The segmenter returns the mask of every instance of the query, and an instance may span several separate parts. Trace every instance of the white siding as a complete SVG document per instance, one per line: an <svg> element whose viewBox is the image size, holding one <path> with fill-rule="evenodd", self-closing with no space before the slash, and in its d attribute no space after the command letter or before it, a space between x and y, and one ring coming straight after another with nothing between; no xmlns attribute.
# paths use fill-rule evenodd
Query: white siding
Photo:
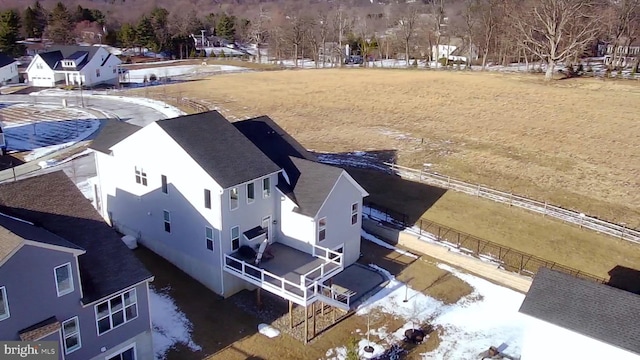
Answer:
<svg viewBox="0 0 640 360"><path fill-rule="evenodd" d="M276 194L278 198L281 218L279 224L278 235L279 233L279 242L302 251L310 252L310 246L305 244L311 244L315 243L315 226L313 218L293 212L295 205L292 201L281 193L277 192Z"/></svg>
<svg viewBox="0 0 640 360"><path fill-rule="evenodd" d="M56 77L54 72L39 55L36 55L29 66L27 70L28 80L32 86L43 87L51 87L55 86L56 79L60 80L64 79L64 74L60 79L60 76ZM38 65L42 67L41 69L38 69Z"/></svg>
<svg viewBox="0 0 640 360"><path fill-rule="evenodd" d="M554 325L527 316L528 324L527 329L525 334L521 356L521 360L556 359L605 359L628 360L639 360L640 356L602 342Z"/></svg>
<svg viewBox="0 0 640 360"><path fill-rule="evenodd" d="M98 175L100 179L102 207L108 210L103 213L107 219L109 210L112 214L113 221L124 231L136 235L140 232L142 243L174 264L217 293L222 293L221 274L220 230L221 226L220 201L221 188L154 122L113 147L114 157L98 153L96 157ZM214 229L214 252L206 249L205 225ZM143 168L147 178L147 187L135 182L135 166ZM163 210L169 211L171 215L171 234L164 231ZM204 189L211 190L212 209L204 209ZM167 176L168 194L161 193L161 175Z"/></svg>
<svg viewBox="0 0 640 360"><path fill-rule="evenodd" d="M116 56L112 56L107 59L109 52L103 48L100 48L89 62L83 67L82 72L85 76L84 80L86 85L90 86L102 83L109 83L113 84L117 83L118 76L117 71L117 67L121 62ZM98 68L101 76L97 76L97 70ZM102 63L106 59L108 60L103 66ZM115 73L112 71L116 69Z"/></svg>
<svg viewBox="0 0 640 360"><path fill-rule="evenodd" d="M362 194L360 190L352 184L344 173L338 180L332 191L317 215L317 220L327 218L326 233L326 239L315 244L331 249L333 249L345 243L344 257L345 266L352 264L358 259L360 252L361 228L362 200ZM358 219L356 223L352 225L351 220L351 207L353 203L358 203ZM317 221L314 228L317 230ZM317 239L316 233L313 238Z"/></svg>
<svg viewBox="0 0 640 360"><path fill-rule="evenodd" d="M17 83L19 79L19 75L17 66L17 62L14 62L1 68L0 69L0 84Z"/></svg>

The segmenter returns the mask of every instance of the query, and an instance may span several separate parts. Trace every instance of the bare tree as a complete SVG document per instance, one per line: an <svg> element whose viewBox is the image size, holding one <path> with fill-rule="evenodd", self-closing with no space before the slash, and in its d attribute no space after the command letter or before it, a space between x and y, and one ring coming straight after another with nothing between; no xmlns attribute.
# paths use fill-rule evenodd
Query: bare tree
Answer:
<svg viewBox="0 0 640 360"><path fill-rule="evenodd" d="M419 8L415 5L406 5L403 10L399 16L398 20L398 24L400 28L400 36L403 42L405 53L405 57L406 65L409 66L410 64L410 52L409 52L411 40L414 38L416 33L419 14Z"/></svg>
<svg viewBox="0 0 640 360"><path fill-rule="evenodd" d="M440 52L440 44L441 38L443 34L443 26L445 21L445 17L444 0L433 0L431 3L431 9L432 21L431 19L432 30L431 34L433 41L430 41L435 48L435 67L437 68L439 64Z"/></svg>
<svg viewBox="0 0 640 360"><path fill-rule="evenodd" d="M487 58L493 41L495 37L495 31L498 26L499 20L499 7L498 0L477 0L477 14L479 18L479 28L478 35L479 33L480 46L482 50L482 70L485 70L487 62Z"/></svg>
<svg viewBox="0 0 640 360"><path fill-rule="evenodd" d="M305 36L308 26L308 18L298 12L293 12L286 16L287 21L288 20L284 35L289 44L293 47L294 66L298 68L298 57L301 51L304 44Z"/></svg>
<svg viewBox="0 0 640 360"><path fill-rule="evenodd" d="M633 43L640 33L640 0L621 0L617 1L612 1L606 13L606 20L604 23L608 25L606 30L607 32L606 36L613 48L611 63L615 66L618 64L623 63L622 58L624 55L622 50Z"/></svg>
<svg viewBox="0 0 640 360"><path fill-rule="evenodd" d="M546 63L545 81L552 80L556 63L565 60L578 52L583 52L587 45L593 41L598 30L598 25L600 18L594 0L528 0L521 7L508 10L514 26L523 40L522 44L527 50L543 59Z"/></svg>
<svg viewBox="0 0 640 360"><path fill-rule="evenodd" d="M329 15L327 9L321 9L316 19L316 24L315 34L322 48L322 68L324 68L326 64L326 47L327 39L329 36L330 24Z"/></svg>
<svg viewBox="0 0 640 360"><path fill-rule="evenodd" d="M257 55L257 59L258 63L261 63L261 46L265 41L267 37L268 33L267 27L269 22L269 17L263 5L259 5L258 13L257 14L250 24L249 34L250 40L256 44Z"/></svg>
<svg viewBox="0 0 640 360"><path fill-rule="evenodd" d="M333 17L333 29L335 33L336 40L338 41L338 50L337 48L339 66L342 67L344 62L344 56L345 54L343 46L344 37L346 33L350 30L351 20L350 16L346 13L344 8L340 2Z"/></svg>

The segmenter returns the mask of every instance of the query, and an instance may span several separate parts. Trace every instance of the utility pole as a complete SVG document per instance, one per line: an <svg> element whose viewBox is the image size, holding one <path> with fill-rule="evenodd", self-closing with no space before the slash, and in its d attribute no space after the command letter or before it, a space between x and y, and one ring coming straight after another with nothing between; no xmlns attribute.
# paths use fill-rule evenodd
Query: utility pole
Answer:
<svg viewBox="0 0 640 360"><path fill-rule="evenodd" d="M84 107L83 90L82 79L82 75L80 75L79 78L80 85L80 89L81 105L83 109Z"/></svg>

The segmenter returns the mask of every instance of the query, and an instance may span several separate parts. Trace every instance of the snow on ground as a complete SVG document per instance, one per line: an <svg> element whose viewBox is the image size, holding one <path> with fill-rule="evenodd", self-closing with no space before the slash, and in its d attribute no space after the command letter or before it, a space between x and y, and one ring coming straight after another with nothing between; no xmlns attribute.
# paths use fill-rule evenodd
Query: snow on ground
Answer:
<svg viewBox="0 0 640 360"><path fill-rule="evenodd" d="M153 345L156 359L165 359L167 352L178 343L184 344L192 351L200 351L201 347L195 343L191 338L192 324L178 308L172 298L165 292L159 292L150 287L149 296L149 302L153 331L152 335L153 339Z"/></svg>
<svg viewBox="0 0 640 360"><path fill-rule="evenodd" d="M402 254L402 255L417 259L420 257L405 250L399 249L388 243L378 238L374 235L368 233L364 230L361 230L361 237L369 241L377 244L388 249L393 250L398 253Z"/></svg>
<svg viewBox="0 0 640 360"><path fill-rule="evenodd" d="M440 346L432 352L421 354L424 359L477 359L479 354L493 346L502 346L504 353L513 356L519 357L526 320L518 311L521 304L524 299L524 295L506 288L496 285L485 280L459 271L446 265L439 264L438 267L451 273L473 287L473 292L452 305L446 305L440 301L416 291L399 281L386 270L374 265L370 266L385 274L389 280L385 287L357 308L356 315L375 317L377 311L393 315L406 321L405 325L398 329L387 329L384 325L369 332L370 338L374 344L374 357L381 355L395 344L400 344L404 337L404 331L417 326L431 325L439 332ZM345 360L347 351L346 346L327 350L326 358L333 360ZM358 343L360 355L365 355L363 350L367 343L366 332L357 334L363 338Z"/></svg>
<svg viewBox="0 0 640 360"><path fill-rule="evenodd" d="M276 337L280 335L280 331L273 327L267 324L262 323L258 325L258 332L270 338L272 338Z"/></svg>
<svg viewBox="0 0 640 360"><path fill-rule="evenodd" d="M237 66L223 65L177 65L173 66L166 66L137 69L128 70L124 76L125 78L124 82L137 83L144 83L145 79L149 82L152 75L159 80L176 77L195 75L204 75L225 72L233 72L248 71L249 69ZM207 60L204 58L203 62Z"/></svg>

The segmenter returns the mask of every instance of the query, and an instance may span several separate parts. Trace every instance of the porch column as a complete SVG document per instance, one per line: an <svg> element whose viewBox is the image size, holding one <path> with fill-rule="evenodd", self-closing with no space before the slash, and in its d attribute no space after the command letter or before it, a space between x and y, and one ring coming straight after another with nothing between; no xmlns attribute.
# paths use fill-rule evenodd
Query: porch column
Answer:
<svg viewBox="0 0 640 360"><path fill-rule="evenodd" d="M305 325L304 323L305 331L305 344L308 343L308 335L309 331L308 322L308 307L305 303Z"/></svg>
<svg viewBox="0 0 640 360"><path fill-rule="evenodd" d="M289 321L290 329L293 329L293 313L292 315L293 307L293 303L290 299L289 302Z"/></svg>
<svg viewBox="0 0 640 360"><path fill-rule="evenodd" d="M70 80L70 75L69 73L65 73L65 83L68 87ZM55 81L55 74L54 76L54 83Z"/></svg>

